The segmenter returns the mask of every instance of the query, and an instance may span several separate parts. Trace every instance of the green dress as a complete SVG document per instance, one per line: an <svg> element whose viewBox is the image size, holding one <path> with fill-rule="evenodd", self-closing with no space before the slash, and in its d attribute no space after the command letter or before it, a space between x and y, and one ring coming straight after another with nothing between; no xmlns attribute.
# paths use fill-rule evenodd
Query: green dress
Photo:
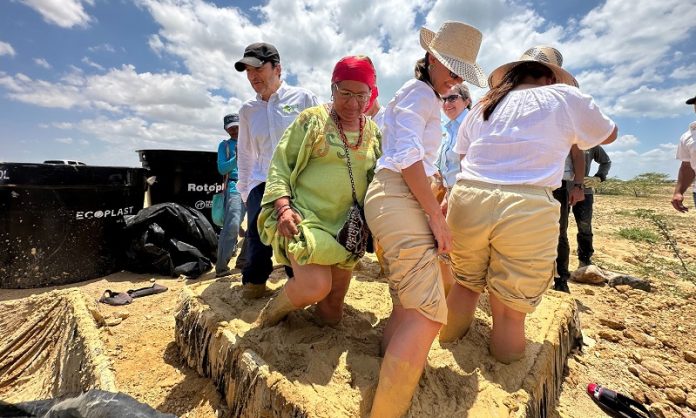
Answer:
<svg viewBox="0 0 696 418"><path fill-rule="evenodd" d="M305 109L285 132L275 151L270 165L260 214L257 223L261 241L265 244L272 246L275 259L289 266L288 254L292 255L299 264L335 265L343 269L352 269L358 261L357 257L347 251L335 238L344 223L353 199L344 147L338 131L324 105ZM372 179L377 160L381 154L380 148L381 134L376 124L367 117L363 133L363 141L358 149L349 148L351 162L357 197L362 207L367 187ZM303 219L298 226L299 233L290 239L277 234L277 220L274 208L274 200L289 195L293 207ZM358 132L345 132L349 144L354 145L358 139Z"/></svg>

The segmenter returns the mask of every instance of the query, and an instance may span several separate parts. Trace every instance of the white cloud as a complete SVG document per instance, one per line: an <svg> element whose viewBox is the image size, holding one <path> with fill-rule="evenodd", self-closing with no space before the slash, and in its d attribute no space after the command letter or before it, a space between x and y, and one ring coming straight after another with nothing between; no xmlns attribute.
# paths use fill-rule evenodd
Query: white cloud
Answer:
<svg viewBox="0 0 696 418"><path fill-rule="evenodd" d="M106 70L105 69L104 67L94 62L87 57L86 56L81 59L81 62L89 66L99 70L102 71Z"/></svg>
<svg viewBox="0 0 696 418"><path fill-rule="evenodd" d="M690 64L692 65L681 66L673 70L670 76L671 78L682 79L694 79L696 76L696 64Z"/></svg>
<svg viewBox="0 0 696 418"><path fill-rule="evenodd" d="M85 11L83 5L86 4L92 6L94 5L94 0L20 0L25 4L40 13L46 22L65 28L71 28L75 26L86 27L93 19Z"/></svg>
<svg viewBox="0 0 696 418"><path fill-rule="evenodd" d="M63 137L59 138L56 138L55 141L64 144L71 144L74 142L73 138L69 137Z"/></svg>
<svg viewBox="0 0 696 418"><path fill-rule="evenodd" d="M46 69L50 69L53 67L43 58L34 58L34 63L39 66Z"/></svg>
<svg viewBox="0 0 696 418"><path fill-rule="evenodd" d="M610 177L618 177L622 179L630 179L640 174L648 172L657 172L668 173L671 178L675 178L680 164L675 158L676 152L676 144L661 144L656 148L643 152L639 152L633 149L627 150L611 150L609 145L607 148L607 152L612 162Z"/></svg>
<svg viewBox="0 0 696 418"><path fill-rule="evenodd" d="M87 47L90 52L103 52L101 51L113 53L117 51L115 49L111 44L107 43L103 43L103 44L96 45L91 47Z"/></svg>
<svg viewBox="0 0 696 418"><path fill-rule="evenodd" d="M662 89L642 86L635 90L626 93L615 100L613 104L606 109L610 113L617 116L631 117L664 118L672 118L683 114L689 109L684 105L684 101L691 96L696 89L696 83L689 85L680 85L669 88Z"/></svg>
<svg viewBox="0 0 696 418"><path fill-rule="evenodd" d="M461 0L385 0L377 3L366 0L272 0L245 12L234 6L223 7L201 0L134 0L141 9L150 14L159 30L146 37L149 48L164 60L172 61L176 72L139 72L131 65L106 69L85 56L82 63L100 70L100 75L88 74L92 69L75 67L52 82L33 79L22 74L9 75L0 72L0 85L12 99L48 107L72 108L91 113L84 120L61 126L67 131L72 130L115 144L137 147L154 146L208 147L220 138L220 116L239 107L240 102L254 95L244 74L236 71L233 66L247 44L261 40L275 44L280 51L284 76L315 92L322 100L329 100L329 79L334 63L344 55L360 53L370 55L377 68L382 103L386 103L401 84L411 77L414 64L423 54L417 34L421 22L434 31L446 20L461 20L484 31L479 62L487 73L504 62L514 60L528 47L545 43L556 46L564 53L565 64L577 77L583 89L594 96L605 111L613 116L661 118L684 114L683 100L696 92L696 84L690 83L696 68L689 60L690 53L679 50L693 32L696 10L693 0L635 1L607 0L584 16L564 22L550 22L533 10L533 4L516 0L469 0L464 7ZM37 10L49 10L53 4L79 9L81 17L60 26L84 26L91 21L83 6L95 4L93 0L22 0ZM624 135L611 148L618 158L645 158L652 161L664 154L639 152L635 148L650 146L633 135ZM119 48L107 43L88 47L89 52L113 52ZM473 98L479 98L484 90L473 88ZM83 135L66 132L76 138ZM633 168L640 165L631 159Z"/></svg>
<svg viewBox="0 0 696 418"><path fill-rule="evenodd" d="M0 56L7 55L11 56L15 56L17 54L11 44L4 42L0 41Z"/></svg>
<svg viewBox="0 0 696 418"><path fill-rule="evenodd" d="M623 135L619 137L612 143L603 147L608 151L613 150L617 150L632 149L641 143L636 136L628 134L629 135Z"/></svg>

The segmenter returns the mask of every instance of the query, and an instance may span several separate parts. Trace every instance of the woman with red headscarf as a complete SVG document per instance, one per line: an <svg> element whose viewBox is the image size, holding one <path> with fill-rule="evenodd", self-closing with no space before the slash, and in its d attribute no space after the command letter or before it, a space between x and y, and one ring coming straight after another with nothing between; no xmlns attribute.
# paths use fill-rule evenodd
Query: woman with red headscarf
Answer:
<svg viewBox="0 0 696 418"><path fill-rule="evenodd" d="M274 153L270 166L258 224L261 241L273 247L274 255L278 261L293 268L294 275L260 313L257 323L261 326L273 326L294 310L317 304L315 312L320 321L327 324L336 324L342 319L343 303L355 265L360 258L337 241L337 237L355 200L362 207L367 187L373 176L376 162L380 155L381 134L376 124L364 115L377 96L376 77L373 64L366 56L349 56L341 59L335 66L331 80L332 102L307 109L301 113L284 134Z"/></svg>

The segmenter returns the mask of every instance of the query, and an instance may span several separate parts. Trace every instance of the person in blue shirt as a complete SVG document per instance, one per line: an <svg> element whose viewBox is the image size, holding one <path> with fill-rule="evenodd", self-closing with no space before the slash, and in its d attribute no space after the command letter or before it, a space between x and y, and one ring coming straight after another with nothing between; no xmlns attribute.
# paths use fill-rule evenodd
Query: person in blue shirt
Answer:
<svg viewBox="0 0 696 418"><path fill-rule="evenodd" d="M456 182L455 176L460 170L460 155L453 151L459 128L472 104L468 88L464 83L453 86L446 95L442 95L442 110L448 119L443 128L443 140L438 151L438 157L435 164L439 172L439 179L447 190L451 190Z"/></svg>
<svg viewBox="0 0 696 418"><path fill-rule="evenodd" d="M228 265L232 256L236 253L239 230L245 211L241 196L236 185L238 179L237 156L237 140L239 129L239 115L235 113L224 116L224 128L230 137L220 142L217 154L217 164L218 172L225 177L226 185L224 206L225 210L224 221L219 237L216 268L216 277L224 277L231 273Z"/></svg>

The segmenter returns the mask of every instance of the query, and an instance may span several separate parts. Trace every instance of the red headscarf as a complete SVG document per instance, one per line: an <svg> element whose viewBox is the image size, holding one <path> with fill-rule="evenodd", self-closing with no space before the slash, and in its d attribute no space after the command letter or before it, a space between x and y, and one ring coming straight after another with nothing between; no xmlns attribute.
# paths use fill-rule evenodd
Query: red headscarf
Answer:
<svg viewBox="0 0 696 418"><path fill-rule="evenodd" d="M338 61L335 66L333 72L331 82L335 83L348 80L361 82L366 84L371 90L371 96L364 110L366 110L370 108L378 96L378 89L376 83L376 74L375 69L369 57L365 56L347 56Z"/></svg>

